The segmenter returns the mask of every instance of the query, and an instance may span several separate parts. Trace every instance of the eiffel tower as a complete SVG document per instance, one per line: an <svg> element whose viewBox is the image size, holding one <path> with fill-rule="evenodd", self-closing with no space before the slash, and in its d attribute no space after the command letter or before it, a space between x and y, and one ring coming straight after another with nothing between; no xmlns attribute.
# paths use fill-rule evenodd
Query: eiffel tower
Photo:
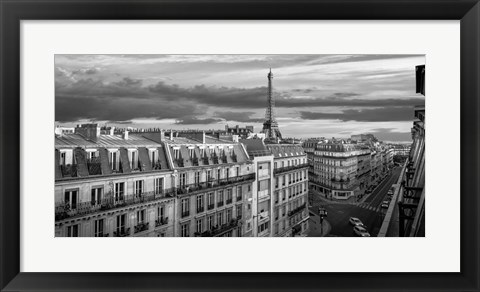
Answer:
<svg viewBox="0 0 480 292"><path fill-rule="evenodd" d="M272 84L273 75L270 68L270 71L267 76L268 78L268 103L265 116L265 121L263 124L263 128L262 133L265 133L266 139L271 140L275 140L277 141L283 138L282 137L275 116L275 100L273 95L273 91Z"/></svg>

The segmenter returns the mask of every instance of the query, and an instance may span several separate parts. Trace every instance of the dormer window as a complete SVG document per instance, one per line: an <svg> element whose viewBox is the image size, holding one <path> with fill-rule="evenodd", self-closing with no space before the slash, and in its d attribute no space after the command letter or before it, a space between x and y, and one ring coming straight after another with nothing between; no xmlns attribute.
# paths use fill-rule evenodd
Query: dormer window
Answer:
<svg viewBox="0 0 480 292"><path fill-rule="evenodd" d="M192 158L194 157L194 148L189 148L189 157Z"/></svg>
<svg viewBox="0 0 480 292"><path fill-rule="evenodd" d="M138 152L137 150L128 151L130 152L130 166L132 170L138 169Z"/></svg>
<svg viewBox="0 0 480 292"><path fill-rule="evenodd" d="M180 153L179 149L173 149L174 157L175 159L179 159L180 157Z"/></svg>
<svg viewBox="0 0 480 292"><path fill-rule="evenodd" d="M109 163L113 171L119 171L119 154L117 150L109 150Z"/></svg>

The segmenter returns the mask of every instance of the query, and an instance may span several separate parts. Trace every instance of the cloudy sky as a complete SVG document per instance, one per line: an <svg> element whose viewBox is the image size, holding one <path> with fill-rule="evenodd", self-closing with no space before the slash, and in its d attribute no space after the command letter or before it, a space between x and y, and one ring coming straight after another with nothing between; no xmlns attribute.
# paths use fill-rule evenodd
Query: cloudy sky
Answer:
<svg viewBox="0 0 480 292"><path fill-rule="evenodd" d="M413 55L55 55L55 111L57 124L68 126L88 121L123 127L158 127L166 129L223 129L226 125L253 125L256 132L261 130L267 103L267 75L270 67L274 75L273 81L277 120L284 137L348 137L353 134L372 133L384 141L409 141L413 115L413 105L424 105L424 97L415 93L415 65L425 64L425 56Z"/></svg>

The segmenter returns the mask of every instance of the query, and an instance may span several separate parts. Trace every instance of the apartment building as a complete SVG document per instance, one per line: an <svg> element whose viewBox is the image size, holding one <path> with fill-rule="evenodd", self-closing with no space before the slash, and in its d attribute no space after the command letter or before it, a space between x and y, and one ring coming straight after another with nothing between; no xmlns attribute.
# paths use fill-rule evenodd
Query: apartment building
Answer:
<svg viewBox="0 0 480 292"><path fill-rule="evenodd" d="M206 136L202 133L184 133L180 136L171 132L167 139L163 131L130 133L125 130L122 135L108 134L102 135L96 124L76 126L74 134L55 135L55 236L112 237L139 236L242 236L245 229L243 216L246 200L252 196L252 186L255 181L255 169L242 145L231 141L226 141Z"/></svg>
<svg viewBox="0 0 480 292"><path fill-rule="evenodd" d="M309 230L308 221L309 217L308 204L308 171L309 165L307 160L307 156L302 147L298 145L280 144L267 144L266 147L273 155L274 159L274 165L273 169L274 177L274 194L272 202L272 212L273 236L306 236Z"/></svg>

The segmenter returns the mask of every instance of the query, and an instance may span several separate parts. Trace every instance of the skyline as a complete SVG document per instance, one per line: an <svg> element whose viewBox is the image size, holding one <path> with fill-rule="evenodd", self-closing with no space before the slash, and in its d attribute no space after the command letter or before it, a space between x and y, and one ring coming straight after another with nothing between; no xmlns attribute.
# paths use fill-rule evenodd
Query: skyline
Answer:
<svg viewBox="0 0 480 292"><path fill-rule="evenodd" d="M267 104L267 74L272 67L274 95L276 100L276 115L280 130L285 137L348 137L353 134L370 133L385 141L411 141L410 129L413 118L413 105L424 105L424 97L415 93L415 65L426 64L424 55L55 55L55 107L56 125L71 126L83 122L92 121L123 127L178 129L223 129L226 125L254 125L256 133L261 130Z"/></svg>

